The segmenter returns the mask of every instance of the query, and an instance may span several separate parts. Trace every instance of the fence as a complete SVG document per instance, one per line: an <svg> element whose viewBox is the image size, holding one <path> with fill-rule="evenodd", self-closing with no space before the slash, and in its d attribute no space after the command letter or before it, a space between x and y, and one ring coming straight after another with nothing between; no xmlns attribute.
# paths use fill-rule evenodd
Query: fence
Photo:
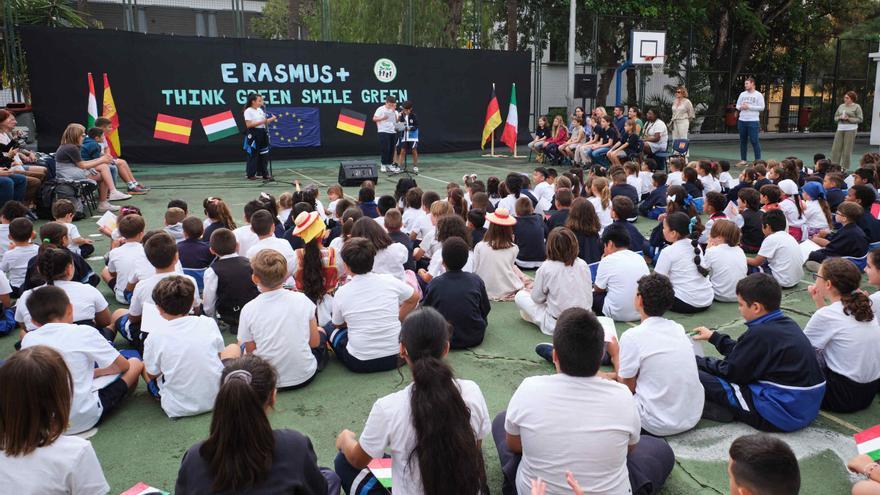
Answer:
<svg viewBox="0 0 880 495"><path fill-rule="evenodd" d="M769 105L762 125L769 132L833 130L833 113L847 91L854 90L863 108L870 108L876 64L868 60L868 54L876 48L876 40L833 38L819 49L807 50L783 40L770 39L757 42L743 62L735 58L734 47L746 33L733 28L721 39L702 29L682 29L675 19L598 15L580 5L576 25L576 72L597 74L599 94L584 104L609 106L617 102L660 109L661 117L669 115L674 86L685 85L698 112L692 132L731 132L728 106L735 101L745 77L754 76ZM251 37L294 38L423 46L507 48L507 0L360 0L77 0L76 5L88 25L94 28L212 37ZM521 0L517 20L517 48L532 51L532 99L528 111L530 127L538 116L571 104L567 94L568 9L563 2L533 2ZM628 33L634 29L667 31L667 62L661 72L642 65L623 72L620 95L616 94L616 69L627 59ZM10 76L24 73L24 62L15 47L15 8L6 0L2 28L6 88L0 88L0 105L27 98L27 78ZM303 14L293 21L285 14L291 4ZM706 57L721 44L729 48L717 58ZM872 112L865 112L868 127ZM529 5L542 5L529 11Z"/></svg>

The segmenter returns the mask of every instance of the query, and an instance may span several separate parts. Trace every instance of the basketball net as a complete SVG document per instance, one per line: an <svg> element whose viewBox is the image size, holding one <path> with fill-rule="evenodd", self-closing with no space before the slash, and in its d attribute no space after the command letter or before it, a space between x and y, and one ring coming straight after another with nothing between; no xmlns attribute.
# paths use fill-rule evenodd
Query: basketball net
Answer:
<svg viewBox="0 0 880 495"><path fill-rule="evenodd" d="M655 75L661 74L664 66L663 60L663 56L655 56L647 55L643 58L650 64L652 71Z"/></svg>

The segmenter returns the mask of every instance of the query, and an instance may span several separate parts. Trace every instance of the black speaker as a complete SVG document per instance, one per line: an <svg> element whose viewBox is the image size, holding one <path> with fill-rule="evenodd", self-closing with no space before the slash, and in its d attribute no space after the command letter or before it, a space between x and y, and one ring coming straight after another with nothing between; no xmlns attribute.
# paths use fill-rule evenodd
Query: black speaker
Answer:
<svg viewBox="0 0 880 495"><path fill-rule="evenodd" d="M378 183L378 172L376 163L372 161L365 161L348 161L340 162L338 177L338 182L343 186L354 186L359 185L368 180L374 183Z"/></svg>
<svg viewBox="0 0 880 495"><path fill-rule="evenodd" d="M575 87L574 92L575 98L588 99L596 98L597 94L597 78L596 74L575 74Z"/></svg>

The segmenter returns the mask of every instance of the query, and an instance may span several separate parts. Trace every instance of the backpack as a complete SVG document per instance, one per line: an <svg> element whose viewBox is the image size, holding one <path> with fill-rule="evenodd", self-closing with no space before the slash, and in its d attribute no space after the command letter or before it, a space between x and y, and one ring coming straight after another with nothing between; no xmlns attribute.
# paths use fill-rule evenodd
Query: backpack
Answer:
<svg viewBox="0 0 880 495"><path fill-rule="evenodd" d="M74 205L75 211L74 216L74 220L81 220L85 218L84 206L81 197L81 184L74 182L51 179L44 182L37 194L37 203L36 212L39 218L53 220L51 209L54 202L59 199L69 199Z"/></svg>

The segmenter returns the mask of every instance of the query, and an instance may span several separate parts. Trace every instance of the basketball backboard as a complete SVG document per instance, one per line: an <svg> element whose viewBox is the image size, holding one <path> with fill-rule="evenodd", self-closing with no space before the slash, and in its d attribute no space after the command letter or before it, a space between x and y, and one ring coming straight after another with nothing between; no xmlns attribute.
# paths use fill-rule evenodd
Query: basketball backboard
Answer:
<svg viewBox="0 0 880 495"><path fill-rule="evenodd" d="M665 47L666 31L641 31L635 30L631 32L631 63L635 65L648 65L665 58Z"/></svg>

